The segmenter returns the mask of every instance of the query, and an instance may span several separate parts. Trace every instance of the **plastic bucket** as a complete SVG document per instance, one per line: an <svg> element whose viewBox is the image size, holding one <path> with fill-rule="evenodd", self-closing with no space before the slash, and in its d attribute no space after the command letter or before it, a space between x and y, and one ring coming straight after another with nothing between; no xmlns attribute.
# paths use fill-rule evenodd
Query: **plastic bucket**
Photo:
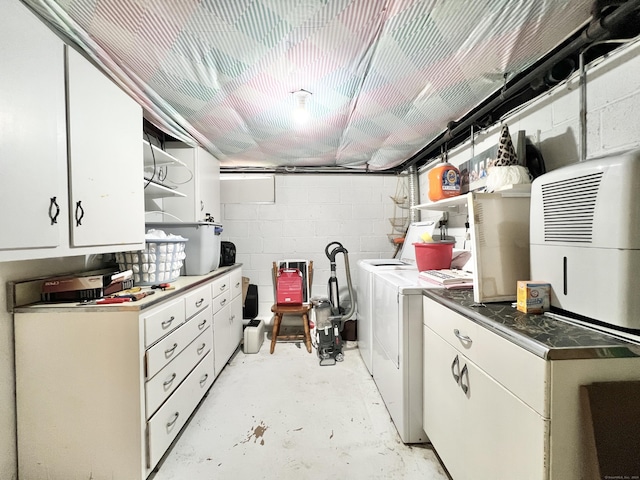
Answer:
<svg viewBox="0 0 640 480"><path fill-rule="evenodd" d="M414 243L415 249L417 266L419 271L446 269L450 269L452 260L453 242L435 242L433 243Z"/></svg>

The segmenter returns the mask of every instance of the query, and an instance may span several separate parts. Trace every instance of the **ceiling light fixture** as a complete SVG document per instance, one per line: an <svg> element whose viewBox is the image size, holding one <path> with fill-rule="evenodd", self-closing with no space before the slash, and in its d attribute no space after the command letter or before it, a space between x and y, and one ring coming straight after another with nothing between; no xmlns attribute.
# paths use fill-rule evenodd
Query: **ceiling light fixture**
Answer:
<svg viewBox="0 0 640 480"><path fill-rule="evenodd" d="M292 92L292 93L296 101L296 105L293 111L293 117L296 124L300 125L304 124L308 121L309 117L309 113L307 109L306 104L307 99L312 93L303 89Z"/></svg>

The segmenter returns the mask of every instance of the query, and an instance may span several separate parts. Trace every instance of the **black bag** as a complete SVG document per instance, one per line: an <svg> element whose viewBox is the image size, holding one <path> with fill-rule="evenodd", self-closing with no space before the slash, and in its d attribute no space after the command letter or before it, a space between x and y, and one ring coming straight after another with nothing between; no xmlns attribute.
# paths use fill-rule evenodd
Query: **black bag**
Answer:
<svg viewBox="0 0 640 480"><path fill-rule="evenodd" d="M257 285L249 284L245 300L243 307L243 319L254 319L258 314L258 290Z"/></svg>
<svg viewBox="0 0 640 480"><path fill-rule="evenodd" d="M220 266L227 266L234 265L236 256L236 249L235 245L231 242L226 241L222 241L221 245Z"/></svg>

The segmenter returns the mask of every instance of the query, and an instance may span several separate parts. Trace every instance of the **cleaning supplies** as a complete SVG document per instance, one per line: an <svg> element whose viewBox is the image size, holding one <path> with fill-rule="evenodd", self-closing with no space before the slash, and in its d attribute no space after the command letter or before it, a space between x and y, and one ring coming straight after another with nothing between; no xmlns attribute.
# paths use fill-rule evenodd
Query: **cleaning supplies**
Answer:
<svg viewBox="0 0 640 480"><path fill-rule="evenodd" d="M456 167L445 161L432 169L428 172L429 187L428 196L431 201L437 201L442 199L460 195L461 187L460 172Z"/></svg>

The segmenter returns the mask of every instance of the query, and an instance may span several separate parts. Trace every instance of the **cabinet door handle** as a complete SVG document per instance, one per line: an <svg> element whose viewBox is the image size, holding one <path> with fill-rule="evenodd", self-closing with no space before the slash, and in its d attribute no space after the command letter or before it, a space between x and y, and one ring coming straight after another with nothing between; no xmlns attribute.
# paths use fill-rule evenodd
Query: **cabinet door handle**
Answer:
<svg viewBox="0 0 640 480"><path fill-rule="evenodd" d="M208 374L206 374L201 378L200 383L200 385L203 386L206 382L208 378Z"/></svg>
<svg viewBox="0 0 640 480"><path fill-rule="evenodd" d="M176 349L178 345L177 343L174 343L172 347L168 349L165 350L165 357L168 358L173 354Z"/></svg>
<svg viewBox="0 0 640 480"><path fill-rule="evenodd" d="M175 319L175 318L176 317L172 316L167 320L163 321L162 324L161 324L163 328L166 328L170 326L171 324Z"/></svg>
<svg viewBox="0 0 640 480"><path fill-rule="evenodd" d="M231 315L229 319L230 323L234 323L233 322L235 319L235 315Z"/></svg>
<svg viewBox="0 0 640 480"><path fill-rule="evenodd" d="M200 355L202 353L206 346L206 343L203 343L197 350L198 355Z"/></svg>
<svg viewBox="0 0 640 480"><path fill-rule="evenodd" d="M198 309L201 306L204 301L204 298L199 299L201 300L196 301L195 305Z"/></svg>
<svg viewBox="0 0 640 480"><path fill-rule="evenodd" d="M465 394L468 394L469 388L469 375L467 365L465 364L461 372L460 377L460 386ZM466 376L467 381L466 385L464 382L464 378Z"/></svg>
<svg viewBox="0 0 640 480"><path fill-rule="evenodd" d="M60 207L57 203L57 197L51 197L50 200L49 212L49 216L51 221L51 225L53 225L57 223L57 219L59 215L60 211ZM55 213L54 211L55 208Z"/></svg>
<svg viewBox="0 0 640 480"><path fill-rule="evenodd" d="M237 282L235 286L235 288L239 288L240 286L240 282Z"/></svg>
<svg viewBox="0 0 640 480"><path fill-rule="evenodd" d="M169 429L175 424L179 417L179 412L175 412L173 415L173 418L166 424L166 428Z"/></svg>
<svg viewBox="0 0 640 480"><path fill-rule="evenodd" d="M81 204L81 201L76 202L75 220L76 218L76 226L80 226L82 220L84 216L84 210Z"/></svg>
<svg viewBox="0 0 640 480"><path fill-rule="evenodd" d="M457 329L454 329L454 333L456 337L462 341L464 343L472 344L472 340L469 336L459 333L461 332Z"/></svg>
<svg viewBox="0 0 640 480"><path fill-rule="evenodd" d="M459 358L457 354L451 365L451 371L454 379L457 384L458 384L460 380L460 376L459 371L460 373L459 362Z"/></svg>
<svg viewBox="0 0 640 480"><path fill-rule="evenodd" d="M177 375L175 374L177 373L172 373L172 374L169 379L166 380L163 384L164 387L168 387L175 379Z"/></svg>
<svg viewBox="0 0 640 480"><path fill-rule="evenodd" d="M199 325L198 323L198 328L200 329L204 328L205 324L206 326L207 320L208 319L204 319Z"/></svg>

